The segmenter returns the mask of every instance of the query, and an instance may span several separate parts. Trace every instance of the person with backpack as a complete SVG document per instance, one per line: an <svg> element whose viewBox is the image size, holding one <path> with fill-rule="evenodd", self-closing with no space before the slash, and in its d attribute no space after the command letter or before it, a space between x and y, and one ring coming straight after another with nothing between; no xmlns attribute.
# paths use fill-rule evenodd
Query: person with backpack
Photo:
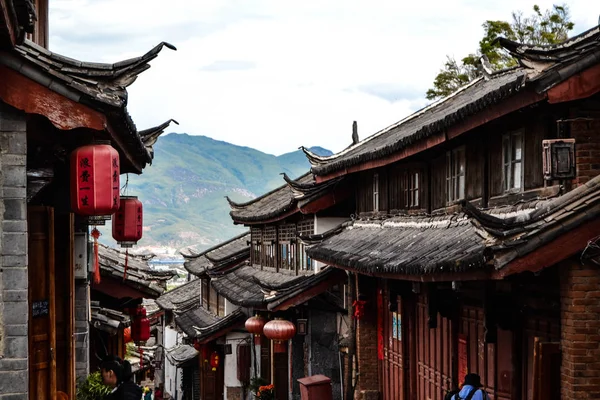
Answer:
<svg viewBox="0 0 600 400"><path fill-rule="evenodd" d="M464 381L462 388L458 391L454 391L449 393L445 398L445 400L490 400L488 395L483 388L482 390L483 385L481 384L479 375L474 373L470 373L465 376Z"/></svg>
<svg viewBox="0 0 600 400"><path fill-rule="evenodd" d="M142 388L131 381L132 375L132 370L131 365L127 360L123 360L117 356L109 355L105 357L100 365L101 373L103 384L113 389L105 398L104 400L142 400Z"/></svg>

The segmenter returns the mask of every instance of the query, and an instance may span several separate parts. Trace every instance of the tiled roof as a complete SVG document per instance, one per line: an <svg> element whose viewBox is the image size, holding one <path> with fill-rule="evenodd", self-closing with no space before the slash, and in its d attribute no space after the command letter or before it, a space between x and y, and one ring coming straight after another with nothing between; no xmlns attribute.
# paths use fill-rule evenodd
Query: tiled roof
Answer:
<svg viewBox="0 0 600 400"><path fill-rule="evenodd" d="M200 303L200 297L201 279L195 279L191 281L165 293L155 300L156 302L162 309L177 312L181 312L197 307Z"/></svg>
<svg viewBox="0 0 600 400"><path fill-rule="evenodd" d="M151 297L157 297L165 291L165 282L174 276L174 272L154 271L149 268L148 263L149 257L131 254L128 254L126 278L123 283L142 291ZM104 277L110 277L123 280L125 273L125 253L113 248L100 244L98 254L101 275Z"/></svg>
<svg viewBox="0 0 600 400"><path fill-rule="evenodd" d="M462 203L462 211L458 214L433 217L396 217L375 221L358 220L335 229L329 234L315 236L313 244L307 251L308 255L318 260L342 268L379 276L398 274L405 275L420 275L473 270L500 270L515 260L526 255L584 224L600 217L600 176L561 196L550 199L532 201L522 205L501 207L496 209L483 211L466 202ZM584 241L581 246L581 251L588 243Z"/></svg>
<svg viewBox="0 0 600 400"><path fill-rule="evenodd" d="M287 183L257 198L245 203L237 203L227 198L231 208L230 214L235 223L253 223L281 218L291 213L297 212L296 202L296 198L292 189L288 183ZM314 181L312 174L306 173L297 179L297 183L306 184Z"/></svg>
<svg viewBox="0 0 600 400"><path fill-rule="evenodd" d="M187 271L197 276L201 276L205 274L210 270L216 270L237 265L247 260L250 255L250 247L248 243L250 239L250 233L246 232L237 236L204 251L198 254L191 252L181 252L185 259L184 266Z"/></svg>
<svg viewBox="0 0 600 400"><path fill-rule="evenodd" d="M223 275L212 279L211 284L218 293L222 295L233 304L244 307L262 307L272 309L285 300L291 299L318 284L338 274L333 268L326 268L318 273L308 273L298 276L268 269L261 270L253 266L242 266Z"/></svg>
<svg viewBox="0 0 600 400"><path fill-rule="evenodd" d="M447 97L436 102L332 156L319 156L303 148L312 166L311 171L316 175L325 175L367 162L375 160L398 153L410 144L440 132L472 115L484 110L491 105L499 103L525 90L542 93L558 83L591 66L599 63L600 55L600 28L596 27L558 45L546 46L537 46L523 45L503 39L498 40L511 54L519 59L520 67L493 73L486 72L484 76L477 79Z"/></svg>
<svg viewBox="0 0 600 400"><path fill-rule="evenodd" d="M201 341L219 334L222 331L236 326L245 320L245 314L239 309L228 315L223 317L218 317L211 313L203 307L199 307L186 312L176 317L175 321L178 327L181 328L188 337L196 338Z"/></svg>
<svg viewBox="0 0 600 400"><path fill-rule="evenodd" d="M179 366L193 359L198 356L198 352L192 345L182 344L166 350L166 355L173 365Z"/></svg>
<svg viewBox="0 0 600 400"><path fill-rule="evenodd" d="M140 73L150 68L149 62L158 56L159 52L165 47L175 50L174 46L165 42L160 43L144 55L112 64L80 61L52 52L26 39L23 44L16 46L14 50L0 57L0 63L15 71L71 100L88 106L106 115L116 131L120 133L123 142L135 157L141 168L152 161L153 154L152 145L171 120L162 125L139 132L127 110L127 87L135 81Z"/></svg>
<svg viewBox="0 0 600 400"><path fill-rule="evenodd" d="M131 324L130 318L128 315L121 312L106 308L100 307L98 302L92 302L91 307L91 323L94 328L107 332L112 335L117 334L118 330L126 327Z"/></svg>
<svg viewBox="0 0 600 400"><path fill-rule="evenodd" d="M458 215L438 217L402 217L392 218L382 221L356 221L350 226L320 243L309 248L307 252L310 256L327 263L339 265L362 272L384 274L388 273L405 274L428 274L434 272L463 270L481 267L486 261L485 253L485 241L478 233L476 228L463 213Z"/></svg>

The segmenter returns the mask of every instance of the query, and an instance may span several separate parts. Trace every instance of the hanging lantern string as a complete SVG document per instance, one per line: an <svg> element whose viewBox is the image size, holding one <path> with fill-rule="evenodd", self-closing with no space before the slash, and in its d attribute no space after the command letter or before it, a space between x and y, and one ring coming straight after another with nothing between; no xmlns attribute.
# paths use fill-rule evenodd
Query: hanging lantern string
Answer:
<svg viewBox="0 0 600 400"><path fill-rule="evenodd" d="M123 281L125 281L127 276L128 262L128 247L126 250L126 255L124 269Z"/></svg>
<svg viewBox="0 0 600 400"><path fill-rule="evenodd" d="M140 370L144 369L143 368L143 350L141 346L142 345L138 345L138 348L140 356Z"/></svg>
<svg viewBox="0 0 600 400"><path fill-rule="evenodd" d="M94 282L95 284L99 284L101 280L100 273L99 261L98 248L98 238L99 238L101 234L99 230L94 226L94 227L91 232L91 235L94 239L94 245L93 243L94 251Z"/></svg>
<svg viewBox="0 0 600 400"><path fill-rule="evenodd" d="M121 191L122 195L127 195L128 189L128 185L129 175L127 172L126 176L126 180L124 184L121 188Z"/></svg>

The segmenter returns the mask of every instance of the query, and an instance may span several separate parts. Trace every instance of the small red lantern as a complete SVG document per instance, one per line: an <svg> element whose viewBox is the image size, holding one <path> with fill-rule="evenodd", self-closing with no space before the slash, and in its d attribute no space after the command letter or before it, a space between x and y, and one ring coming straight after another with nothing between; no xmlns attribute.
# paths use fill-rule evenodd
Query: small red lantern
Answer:
<svg viewBox="0 0 600 400"><path fill-rule="evenodd" d="M123 332L124 336L124 343L127 343L132 342L131 332L131 328L130 327L126 327Z"/></svg>
<svg viewBox="0 0 600 400"><path fill-rule="evenodd" d="M139 346L141 342L146 342L150 337L150 322L146 315L146 309L142 306L140 304L134 312L134 316L133 321L131 328L131 336L133 340Z"/></svg>
<svg viewBox="0 0 600 400"><path fill-rule="evenodd" d="M263 329L267 321L264 317L257 315L247 319L245 323L245 327L248 332L254 335L254 345L260 345L261 341L261 334L263 333Z"/></svg>
<svg viewBox="0 0 600 400"><path fill-rule="evenodd" d="M121 247L128 248L136 244L142 238L143 216L143 209L141 201L138 200L137 196L122 196L120 199L120 206L117 212L112 215L112 233L113 237Z"/></svg>
<svg viewBox="0 0 600 400"><path fill-rule="evenodd" d="M95 216L110 215L117 211L119 207L120 196L119 192L120 186L120 177L119 154L110 144L93 144L77 148L71 153L70 160L71 186L71 207L75 213L87 216Z"/></svg>
<svg viewBox="0 0 600 400"><path fill-rule="evenodd" d="M219 365L220 359L218 352L214 351L213 351L210 356L210 365L212 369L212 371L216 371Z"/></svg>
<svg viewBox="0 0 600 400"><path fill-rule="evenodd" d="M280 319L276 319L271 321L270 321L265 324L263 330L264 335L269 339L273 340L274 344L274 352L278 353L282 353L286 351L286 346L285 342L289 340L295 335L296 331L295 325L291 322L286 320Z"/></svg>

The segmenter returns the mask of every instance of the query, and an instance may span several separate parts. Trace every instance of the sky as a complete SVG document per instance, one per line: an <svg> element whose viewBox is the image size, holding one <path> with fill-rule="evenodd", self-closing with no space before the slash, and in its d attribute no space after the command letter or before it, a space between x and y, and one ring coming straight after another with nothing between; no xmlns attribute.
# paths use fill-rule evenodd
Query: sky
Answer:
<svg viewBox="0 0 600 400"><path fill-rule="evenodd" d="M357 120L359 137L363 139L427 105L425 94L448 55L461 58L475 50L483 32L481 25L486 20L509 20L514 9L528 12L536 3L544 10L552 5L552 1L423 0L419 1L341 0L50 0L50 50L80 60L112 63L143 54L162 41L172 43L178 51L164 50L130 88L128 109L140 130L174 118L180 123L167 131L206 136L277 155L296 150L300 146L320 146L336 152L351 144L352 121ZM598 24L600 2L596 0L573 0L568 3L577 34Z"/></svg>

